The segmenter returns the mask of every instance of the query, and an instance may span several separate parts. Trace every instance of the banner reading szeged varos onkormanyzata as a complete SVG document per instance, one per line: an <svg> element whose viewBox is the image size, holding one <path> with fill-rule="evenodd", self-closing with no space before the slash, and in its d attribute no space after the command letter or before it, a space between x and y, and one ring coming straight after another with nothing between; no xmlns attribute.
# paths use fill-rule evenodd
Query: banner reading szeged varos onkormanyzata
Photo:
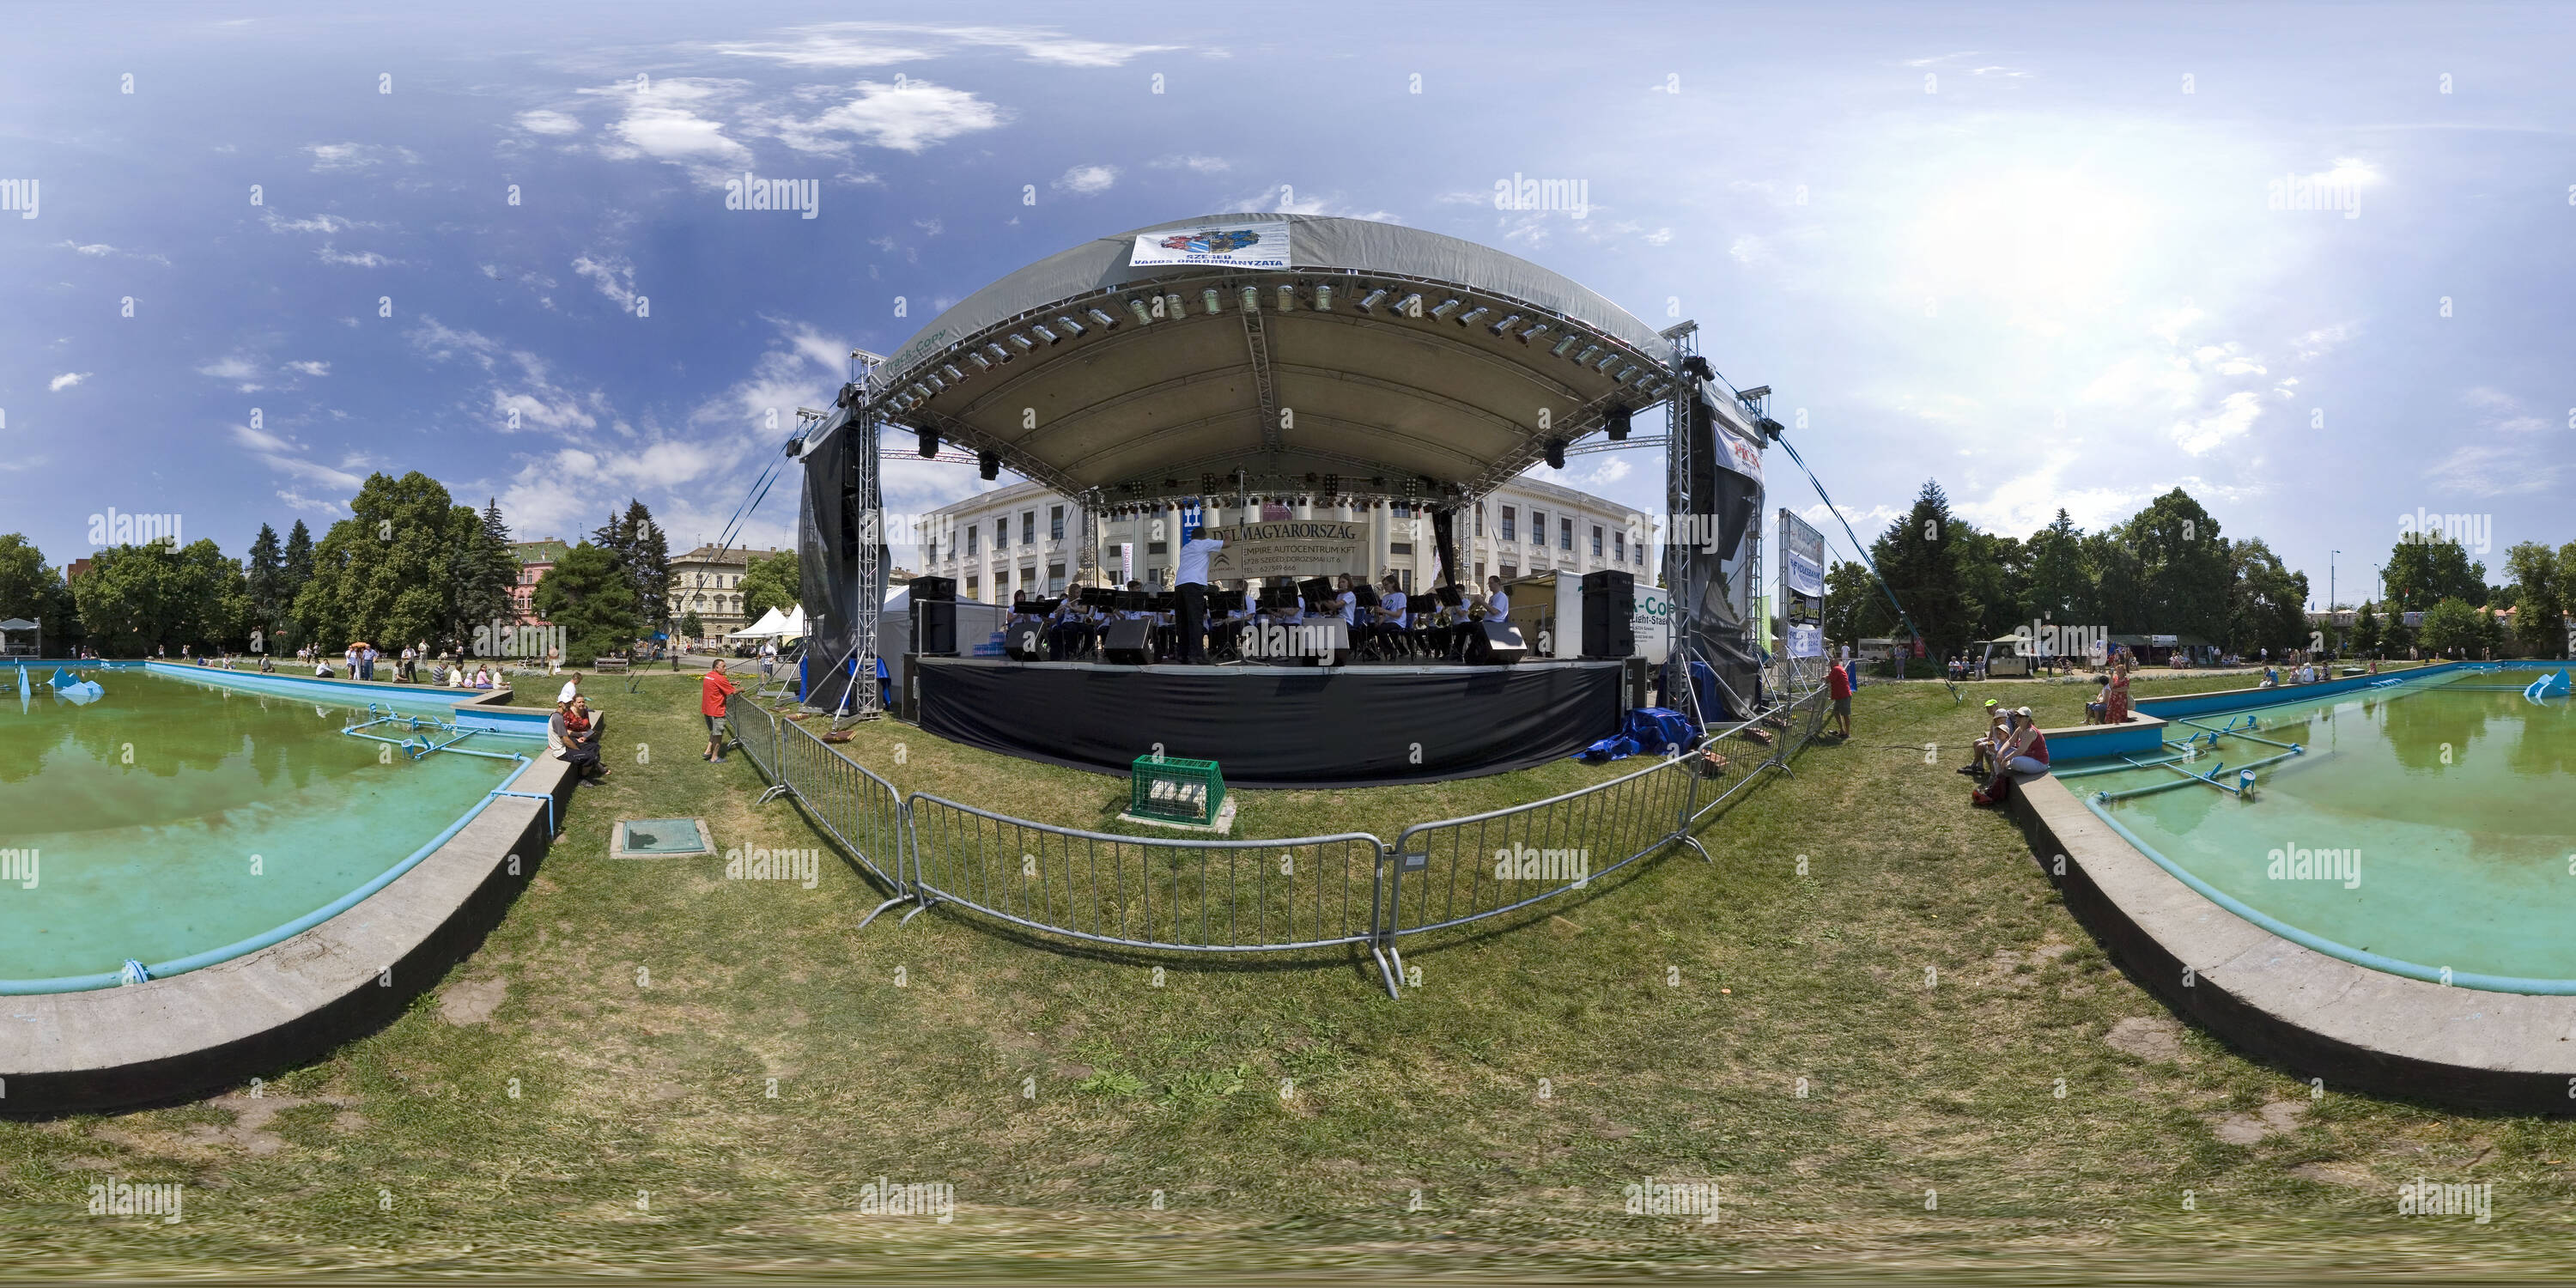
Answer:
<svg viewBox="0 0 2576 1288"><path fill-rule="evenodd" d="M1322 520L1295 520L1254 523L1205 530L1205 535L1226 542L1225 548L1211 553L1209 575L1218 582L1249 578L1296 578L1329 577L1347 572L1359 576L1369 575L1366 526L1357 522Z"/></svg>

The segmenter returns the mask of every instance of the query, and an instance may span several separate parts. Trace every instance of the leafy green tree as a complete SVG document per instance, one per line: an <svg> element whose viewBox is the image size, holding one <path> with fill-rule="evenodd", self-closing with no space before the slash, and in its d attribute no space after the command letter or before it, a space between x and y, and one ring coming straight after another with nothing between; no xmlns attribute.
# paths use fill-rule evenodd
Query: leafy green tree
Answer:
<svg viewBox="0 0 2576 1288"><path fill-rule="evenodd" d="M506 628L512 617L511 592L519 571L509 545L509 533L494 502L479 514L469 507L457 506L450 510L446 547L449 630L460 640L473 640L476 628L499 622Z"/></svg>
<svg viewBox="0 0 2576 1288"><path fill-rule="evenodd" d="M2427 611L2444 599L2457 599L2470 607L2484 603L2487 596L2484 565L2471 561L2463 545L2434 533L2400 539L2394 546L2382 576L2388 603L2397 612Z"/></svg>
<svg viewBox="0 0 2576 1288"><path fill-rule="evenodd" d="M284 594L285 568L280 540L272 526L263 523L245 559L245 589L248 607L245 629L260 634L255 651L275 654L282 638L280 628L285 619L289 602Z"/></svg>
<svg viewBox="0 0 2576 1288"><path fill-rule="evenodd" d="M2417 643L2420 648L2436 656L2474 657L2483 643L2486 630L2478 609L2460 598L2445 598L2425 611L2417 632Z"/></svg>
<svg viewBox="0 0 2576 1288"><path fill-rule="evenodd" d="M773 607L785 613L801 602L801 587L798 555L791 550L752 560L738 587L743 599L742 614L755 621Z"/></svg>
<svg viewBox="0 0 2576 1288"><path fill-rule="evenodd" d="M679 625L679 636L689 639L696 639L704 636L704 624L699 614L694 610L688 610L682 615Z"/></svg>
<svg viewBox="0 0 2576 1288"><path fill-rule="evenodd" d="M655 631L668 630L671 575L666 537L641 502L631 498L626 510L592 533L592 543L611 555L620 576L629 586L637 622Z"/></svg>
<svg viewBox="0 0 2576 1288"><path fill-rule="evenodd" d="M613 553L586 541L571 548L545 575L533 592L533 605L541 616L564 630L566 662L579 667L592 664L600 654L621 651L635 642L640 624L633 603L632 587Z"/></svg>
<svg viewBox="0 0 2576 1288"><path fill-rule="evenodd" d="M87 573L73 582L72 591L93 646L107 656L148 657L158 647L176 656L184 645L199 652L239 646L250 608L239 565L223 555L212 540L201 539L175 552L163 543L119 546L98 553Z"/></svg>
<svg viewBox="0 0 2576 1288"><path fill-rule="evenodd" d="M1962 610L1971 643L2009 633L2014 626L2023 622L2030 577L2028 548L2017 538L1986 533L1964 524L1957 544Z"/></svg>
<svg viewBox="0 0 2576 1288"><path fill-rule="evenodd" d="M2543 543L2525 542L2514 545L2508 552L2507 566L2514 580L2512 595L2514 635L2508 646L2517 656L2554 659L2565 654L2566 636L2561 614L2565 579L2570 570L2561 565L2557 552Z"/></svg>
<svg viewBox="0 0 2576 1288"><path fill-rule="evenodd" d="M2365 601L2360 607L2356 615L2353 631L2354 644L2362 655L2371 656L2379 654L2383 641L2382 622L2369 601Z"/></svg>
<svg viewBox="0 0 2576 1288"><path fill-rule="evenodd" d="M2253 655L2259 648L2277 652L2308 647L2311 634L2305 611L2309 588L2305 574L2291 572L2263 540L2256 538L2230 543L2229 552L2233 567L2229 627L2222 637L2239 655Z"/></svg>
<svg viewBox="0 0 2576 1288"><path fill-rule="evenodd" d="M294 615L294 606L304 587L311 581L314 567L314 540L306 524L300 518L293 523L284 545L281 574L277 590L277 600L286 638L282 644L272 643L271 653L288 652L310 641Z"/></svg>
<svg viewBox="0 0 2576 1288"><path fill-rule="evenodd" d="M455 512L461 509L471 523L472 509L453 506L444 487L416 470L396 479L380 472L370 476L350 504L352 517L334 523L314 552L312 576L295 598L293 612L305 639L330 652L360 638L393 652L405 641L456 642L450 552L458 534Z"/></svg>
<svg viewBox="0 0 2576 1288"><path fill-rule="evenodd" d="M1859 639L1886 637L1891 631L1894 619L1885 598L1866 566L1856 561L1836 560L1826 574L1822 628L1825 639L1837 645L1855 644Z"/></svg>
<svg viewBox="0 0 2576 1288"><path fill-rule="evenodd" d="M2084 560L2083 533L2072 522L2066 510L2060 508L2051 524L2034 534L2026 544L2031 556L2027 611L2043 620L2064 624L2093 624L2101 621L2095 589Z"/></svg>
<svg viewBox="0 0 2576 1288"><path fill-rule="evenodd" d="M1933 660L1963 649L1971 632L1962 593L1957 547L1964 530L1951 513L1946 496L1936 481L1927 480L1907 516L1894 523L1872 546L1871 557Z"/></svg>
<svg viewBox="0 0 2576 1288"><path fill-rule="evenodd" d="M0 534L0 619L21 618L38 621L48 636L56 630L56 623L51 620L59 574L44 564L41 551L20 533ZM47 655L42 638L35 641L40 656ZM24 637L12 637L12 642L25 643Z"/></svg>
<svg viewBox="0 0 2576 1288"><path fill-rule="evenodd" d="M2099 614L2098 623L2114 633L2143 633L2150 627L2144 597L2142 564L2137 552L2116 528L2083 536L2084 563L2094 579L2094 602Z"/></svg>
<svg viewBox="0 0 2576 1288"><path fill-rule="evenodd" d="M2226 638L2230 623L2234 566L2216 520L2180 487L2155 499L2124 525L2123 536L2139 559L2141 629L2159 633L2190 633L2213 639Z"/></svg>

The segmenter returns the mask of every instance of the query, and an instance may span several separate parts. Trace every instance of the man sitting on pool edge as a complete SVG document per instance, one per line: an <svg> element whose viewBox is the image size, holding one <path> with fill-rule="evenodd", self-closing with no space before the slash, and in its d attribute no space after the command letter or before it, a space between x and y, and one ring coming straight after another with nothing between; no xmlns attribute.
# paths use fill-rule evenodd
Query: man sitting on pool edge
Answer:
<svg viewBox="0 0 2576 1288"><path fill-rule="evenodd" d="M2016 776L2034 777L2046 774L2049 769L2049 755L2044 736L2037 728L2030 709L2024 706L2011 714L2011 732L1997 754L1998 770L1984 788L1972 792L1972 803L1983 806L1999 804Z"/></svg>

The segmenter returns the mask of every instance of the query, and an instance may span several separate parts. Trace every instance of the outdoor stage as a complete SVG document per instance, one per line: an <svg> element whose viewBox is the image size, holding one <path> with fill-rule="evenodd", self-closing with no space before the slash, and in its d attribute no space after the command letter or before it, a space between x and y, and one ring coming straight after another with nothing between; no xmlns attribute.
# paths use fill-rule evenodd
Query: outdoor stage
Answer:
<svg viewBox="0 0 2576 1288"><path fill-rule="evenodd" d="M1229 786L1259 788L1355 787L1449 779L1510 771L1571 755L1621 729L1621 661L1531 661L1511 666L1129 666L918 657L919 723L929 732L996 752L1123 776L1139 755L1218 760Z"/></svg>

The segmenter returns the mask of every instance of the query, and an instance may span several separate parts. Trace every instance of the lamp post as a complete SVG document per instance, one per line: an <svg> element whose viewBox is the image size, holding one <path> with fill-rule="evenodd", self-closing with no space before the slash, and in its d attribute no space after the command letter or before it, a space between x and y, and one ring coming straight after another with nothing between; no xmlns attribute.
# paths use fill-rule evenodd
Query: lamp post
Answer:
<svg viewBox="0 0 2576 1288"><path fill-rule="evenodd" d="M2339 555L2340 550L2330 550L2330 564L2328 612L2329 630L2334 633L2335 645L2331 655L2340 658L2340 644L2339 621L2337 617L2338 607L2335 596L2335 557Z"/></svg>

